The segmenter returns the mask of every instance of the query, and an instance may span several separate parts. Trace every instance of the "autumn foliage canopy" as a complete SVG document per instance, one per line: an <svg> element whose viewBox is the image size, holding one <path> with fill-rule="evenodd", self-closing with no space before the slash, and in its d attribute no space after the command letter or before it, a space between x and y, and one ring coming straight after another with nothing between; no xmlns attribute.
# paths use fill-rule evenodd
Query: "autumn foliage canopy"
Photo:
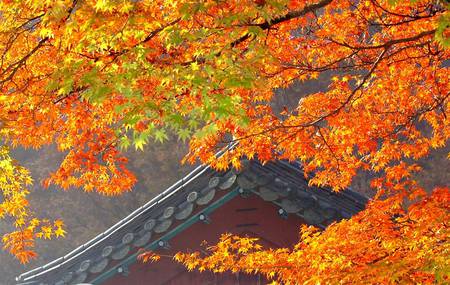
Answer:
<svg viewBox="0 0 450 285"><path fill-rule="evenodd" d="M449 188L442 187L427 193L413 177L420 169L416 162L436 149L445 147L450 135L448 121L450 85L450 3L444 0L182 0L75 0L39 1L1 0L0 5L0 141L0 187L2 195L0 217L13 219L16 230L3 236L5 247L24 263L34 256L34 239L64 235L63 222L38 219L29 210L26 186L32 182L28 172L9 156L8 147L38 148L51 143L67 155L61 165L43 184L94 191L104 195L117 195L132 189L136 179L126 167L127 160L120 151L131 147L142 149L149 143L166 141L171 133L189 142L190 150L185 159L190 162L199 160L220 170L229 167L239 168L242 156L263 161L282 159L301 161L311 184L328 187L338 191L349 186L358 171L368 171L374 175L370 185L377 193L367 209L353 218L331 226L321 233L309 228L302 229L298 245L292 249L261 249L256 240L225 235L208 256L179 254L176 258L190 268L203 270L259 272L285 283L350 283L358 279L374 283L445 282L449 277ZM275 109L273 103L277 98L275 90L303 81L322 83L324 89L300 94L298 104ZM218 160L214 154L226 144L240 142Z"/></svg>

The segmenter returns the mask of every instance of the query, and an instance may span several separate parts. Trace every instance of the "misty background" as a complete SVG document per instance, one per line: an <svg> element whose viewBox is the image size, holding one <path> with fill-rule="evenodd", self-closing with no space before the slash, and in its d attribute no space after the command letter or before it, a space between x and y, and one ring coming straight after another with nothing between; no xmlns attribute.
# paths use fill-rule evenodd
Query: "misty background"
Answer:
<svg viewBox="0 0 450 285"><path fill-rule="evenodd" d="M180 161L187 151L187 145L173 139L163 144L150 142L146 147L144 152L130 150L127 155L129 159L129 167L139 179L133 191L114 197L106 197L95 193L88 193L74 189L66 191L54 188L44 189L41 185L41 181L57 168L62 160L63 155L51 147L46 147L39 150L14 150L13 155L21 164L29 169L34 180L34 184L31 188L30 202L37 217L64 220L67 232L66 237L52 240L38 240L36 250L39 256L26 265L21 264L4 250L0 252L0 285L8 285L15 284L14 278L22 273L45 264L69 252L102 232L123 218L180 179L195 167L191 165L181 165ZM450 186L450 162L446 157L450 150L447 144L446 148L435 151L428 157L418 162L424 169L418 176L420 182L429 191L436 186ZM273 107L280 110L285 106L291 109L296 106L301 95L322 90L328 85L329 75L323 75L318 81L298 83L293 84L291 88L284 90L277 90ZM362 172L353 180L352 189L369 197L374 194L369 186L370 174ZM2 235L10 229L5 221L0 221L0 234Z"/></svg>

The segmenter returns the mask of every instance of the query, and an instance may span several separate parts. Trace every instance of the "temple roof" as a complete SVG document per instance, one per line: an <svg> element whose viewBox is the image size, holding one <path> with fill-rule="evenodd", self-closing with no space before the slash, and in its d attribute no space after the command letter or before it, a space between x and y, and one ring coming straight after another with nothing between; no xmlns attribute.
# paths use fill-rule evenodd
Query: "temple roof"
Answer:
<svg viewBox="0 0 450 285"><path fill-rule="evenodd" d="M99 235L65 255L45 265L22 274L16 278L18 284L29 284L56 285L87 283L98 284L117 273L136 261L137 249L155 250L166 245L169 240L194 223L204 220L207 215L228 201L239 195L257 195L264 200L278 206L280 215L298 215L307 223L322 228L335 221L350 217L364 208L368 198L348 189L337 193L325 188L309 187L299 164L282 161L270 162L264 165L256 161L246 161L242 170L238 171L233 170L218 172L204 165L198 167L166 190Z"/></svg>

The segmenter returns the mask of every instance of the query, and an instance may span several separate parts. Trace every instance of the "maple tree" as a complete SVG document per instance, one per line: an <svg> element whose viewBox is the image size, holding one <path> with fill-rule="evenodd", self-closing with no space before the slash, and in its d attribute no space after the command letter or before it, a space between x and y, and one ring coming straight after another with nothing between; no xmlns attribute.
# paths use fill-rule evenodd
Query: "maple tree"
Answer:
<svg viewBox="0 0 450 285"><path fill-rule="evenodd" d="M0 135L5 145L37 148L50 143L67 154L61 165L45 182L67 189L73 187L108 195L117 195L131 189L137 179L126 167L127 160L120 151L132 146L140 150L151 141L164 142L173 132L182 140L189 140L190 150L184 160L192 162L198 159L220 170L231 166L239 168L241 158L300 160L311 184L328 186L338 191L348 186L359 170L372 171L377 177L371 182L379 197L390 197L392 214L402 199L425 199L425 194L412 175L421 168L414 162L428 155L431 150L445 146L450 134L447 120L449 89L449 2L442 0L392 1L378 0L328 0L198 1L188 0L166 1L87 0L33 1L2 0L0 4ZM33 225L34 217L27 211L24 184L29 183L25 170L19 170L15 193L22 199L14 206L28 214L15 233L6 237L7 246L14 255L29 248L23 256L31 257L34 238L62 234L61 222L56 223L57 231L42 235ZM287 87L294 81L316 80L334 72L327 89L303 95L297 106L285 107L280 113L271 107L275 89ZM342 227L364 227L357 217L347 224L332 226L316 238L325 239ZM406 250L408 241L402 242L389 235L390 223L381 223L380 233L385 233L387 240ZM437 221L430 210L429 216L411 225L420 234L425 221ZM218 159L215 154L225 143L240 142ZM384 213L382 207L375 203L372 210L374 218ZM25 244L19 235L29 228ZM429 238L439 244L440 233ZM440 190L438 197L449 195L448 190ZM441 204L431 203L437 213ZM443 223L433 222L437 230Z"/></svg>
<svg viewBox="0 0 450 285"><path fill-rule="evenodd" d="M175 254L174 259L184 264L191 270L197 268L201 271L208 270L218 273L227 271L254 274L262 274L270 280L278 280L282 284L443 284L449 282L450 253L449 232L449 200L448 189L436 189L431 196L413 205L405 212L397 201L388 200L371 204L368 208L351 219L330 225L323 233L311 227L303 226L299 243L293 248L263 249L256 238L223 235L218 244L209 248L209 257L198 252ZM144 258L158 259L157 255L142 254Z"/></svg>
<svg viewBox="0 0 450 285"><path fill-rule="evenodd" d="M52 222L46 219L38 219L32 216L27 198L29 191L25 188L32 183L32 179L29 174L28 170L18 164L13 160L9 154L9 150L4 146L0 146L0 188L2 196L2 200L0 204L0 218L13 218L14 226L18 229L3 236L4 247L8 249L17 259L23 263L27 262L31 258L37 255L33 250L35 237L49 239L53 236L64 236L63 222L59 220Z"/></svg>

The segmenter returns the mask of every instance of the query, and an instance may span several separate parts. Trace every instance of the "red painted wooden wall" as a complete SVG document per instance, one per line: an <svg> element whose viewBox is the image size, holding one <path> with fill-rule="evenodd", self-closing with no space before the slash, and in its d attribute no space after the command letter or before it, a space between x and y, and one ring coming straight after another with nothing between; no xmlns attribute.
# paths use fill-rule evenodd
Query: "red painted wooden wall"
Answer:
<svg viewBox="0 0 450 285"><path fill-rule="evenodd" d="M218 209L209 216L211 222L207 224L200 221L182 232L170 241L170 249L157 251L164 255L172 255L180 251L186 252L204 249L201 245L203 241L207 241L210 246L216 242L222 233L231 233L260 238L262 244L268 247L290 247L298 241L300 225L304 222L297 216L291 215L286 219L280 217L278 213L278 207L270 202L266 202L257 196L253 195L247 198L236 197ZM118 274L106 281L106 285L121 285L125 284L136 285L196 285L200 284L223 285L238 285L266 284L267 282L263 277L229 273L221 274L192 272L188 272L185 268L168 258L163 258L156 263L148 263L144 264L138 261L129 267L129 272L127 276Z"/></svg>

